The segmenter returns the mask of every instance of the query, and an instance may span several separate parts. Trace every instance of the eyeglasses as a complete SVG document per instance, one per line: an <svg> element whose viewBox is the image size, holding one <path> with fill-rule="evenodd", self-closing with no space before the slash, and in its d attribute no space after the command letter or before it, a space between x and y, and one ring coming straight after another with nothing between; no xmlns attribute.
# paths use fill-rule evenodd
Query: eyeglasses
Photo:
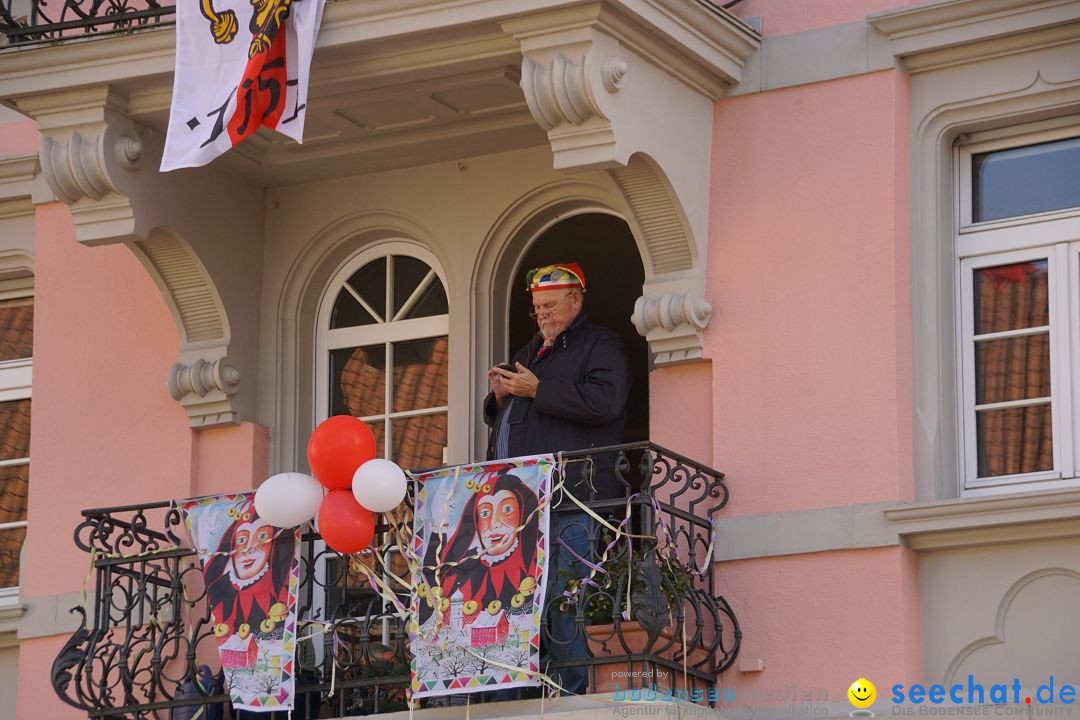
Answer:
<svg viewBox="0 0 1080 720"><path fill-rule="evenodd" d="M544 304L539 311L529 312L528 316L535 320L540 316L549 317L554 314L559 305L567 298L571 296L574 292L573 289L561 298Z"/></svg>

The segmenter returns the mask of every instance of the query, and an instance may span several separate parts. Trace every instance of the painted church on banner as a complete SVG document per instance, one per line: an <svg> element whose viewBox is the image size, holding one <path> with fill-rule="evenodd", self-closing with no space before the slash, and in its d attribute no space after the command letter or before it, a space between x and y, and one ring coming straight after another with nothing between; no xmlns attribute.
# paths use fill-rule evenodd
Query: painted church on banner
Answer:
<svg viewBox="0 0 1080 720"><path fill-rule="evenodd" d="M499 702L498 717L607 718L635 696L680 705L683 715L741 720L960 712L1069 714L1080 680L1080 104L1080 0L251 0L177 2L0 0L0 629L0 720L231 717L229 668L251 668L249 685L290 670L292 717L467 717L464 697L414 696L409 636L423 619L443 617L467 651L426 650L475 704ZM490 371L536 337L526 272L576 262L587 281L583 313L618 336L633 375L622 445L549 447L559 466L539 511L551 515L542 588L519 579L499 604L411 581L421 558L408 540L416 494L379 517L373 544L356 554L336 553L313 526L301 529L295 602L219 653L198 556L179 510L184 500L252 491L278 472L309 473L307 441L321 421L344 414L368 424L379 456L413 472L483 462L490 442L484 415ZM469 565L488 537L479 529L460 570L478 588L496 568ZM295 631L271 660L257 649L295 609ZM515 612L537 599L538 635L514 628ZM589 541L580 554L558 518L573 517ZM614 496L590 483L611 477Z"/></svg>

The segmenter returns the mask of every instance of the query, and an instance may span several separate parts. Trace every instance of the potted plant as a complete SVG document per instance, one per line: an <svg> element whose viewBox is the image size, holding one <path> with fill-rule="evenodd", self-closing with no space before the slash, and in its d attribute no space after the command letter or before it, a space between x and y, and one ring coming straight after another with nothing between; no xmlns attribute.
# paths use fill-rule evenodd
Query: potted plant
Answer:
<svg viewBox="0 0 1080 720"><path fill-rule="evenodd" d="M596 573L583 590L581 578L571 578L566 585L573 596L565 598L562 610L573 611L580 602L586 622L587 649L593 657L649 654L682 663L684 657L682 629L678 623L680 607L693 588L693 574L687 567L660 553L656 548L645 549L627 549L601 563L602 571ZM626 687L625 673L643 670L640 662L615 661L597 666L593 692L612 691L616 683ZM704 659L706 650L698 641L688 652L687 662L695 666ZM669 682L670 670L653 666L655 683ZM686 641L693 642L691 634Z"/></svg>

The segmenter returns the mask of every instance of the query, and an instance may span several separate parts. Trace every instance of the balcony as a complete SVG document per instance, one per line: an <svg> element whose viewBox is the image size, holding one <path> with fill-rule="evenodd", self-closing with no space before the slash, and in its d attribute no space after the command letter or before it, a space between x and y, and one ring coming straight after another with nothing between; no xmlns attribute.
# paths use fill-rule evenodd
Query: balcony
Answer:
<svg viewBox="0 0 1080 720"><path fill-rule="evenodd" d="M127 32L147 27L170 25L175 23L175 2L151 0L0 0L0 30L6 37L8 46L21 46L49 43L93 35Z"/></svg>
<svg viewBox="0 0 1080 720"><path fill-rule="evenodd" d="M741 634L731 606L718 593L712 565L712 516L726 504L728 493L723 474L650 442L563 454L568 466L578 465L587 480L598 462L612 463L623 494L615 499L580 498L596 515L627 524L633 541L613 543L602 526L595 526L590 560L605 568L595 583L572 583L568 597L548 597L541 632L542 642L551 642L549 622L555 612L573 612L576 633L591 636L588 655L543 666L548 675L559 678L564 667L585 667L590 693L654 685L677 696L708 703L708 690L738 654ZM217 651L197 557L188 545L180 511L170 501L150 504L88 510L75 532L75 544L89 555L94 582L85 608L74 608L83 621L53 662L52 682L61 699L94 717L173 718L216 717L229 698L211 670ZM296 719L377 714L407 709L410 655L403 620L367 584L361 565L371 562L370 554L345 557L325 548L316 532L303 535L298 623ZM389 528L379 527L373 547L391 553ZM547 580L554 581L561 545L552 541ZM553 514L581 511L576 505L553 496ZM439 704L425 699L420 709ZM602 559L602 549L617 545ZM630 607L627 615L612 609Z"/></svg>

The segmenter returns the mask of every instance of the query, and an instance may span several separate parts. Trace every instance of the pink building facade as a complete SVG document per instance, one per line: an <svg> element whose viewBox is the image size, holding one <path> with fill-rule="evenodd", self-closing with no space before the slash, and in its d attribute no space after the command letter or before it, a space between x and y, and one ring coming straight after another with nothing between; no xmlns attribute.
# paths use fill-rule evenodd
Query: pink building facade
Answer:
<svg viewBox="0 0 1080 720"><path fill-rule="evenodd" d="M330 2L313 63L307 141L300 147L264 131L205 168L158 173L172 83L173 27L0 47L0 307L9 335L30 301L33 353L0 361L0 407L32 406L30 430L0 461L0 579L0 719L84 717L54 692L51 666L79 622L68 610L95 590L87 556L71 540L84 511L252 488L272 473L305 469L305 441L320 419L346 411L372 423L383 455L414 468L481 459L487 438L479 413L488 366L506 359L528 334L520 273L552 254L576 254L594 280L588 311L622 333L639 371L629 432L724 472L731 499L714 520L713 579L737 618L742 640L734 663L714 677L722 698L710 710L722 717L847 716L849 684L863 677L877 685L876 714L905 705L913 685L984 685L1020 683L1020 711L1044 684L1080 685L1080 329L1080 0L745 0L735 3L677 0L377 3ZM387 307L349 308L375 281ZM573 712L610 715L612 705L584 699ZM506 713L535 717L537 701L521 701Z"/></svg>

